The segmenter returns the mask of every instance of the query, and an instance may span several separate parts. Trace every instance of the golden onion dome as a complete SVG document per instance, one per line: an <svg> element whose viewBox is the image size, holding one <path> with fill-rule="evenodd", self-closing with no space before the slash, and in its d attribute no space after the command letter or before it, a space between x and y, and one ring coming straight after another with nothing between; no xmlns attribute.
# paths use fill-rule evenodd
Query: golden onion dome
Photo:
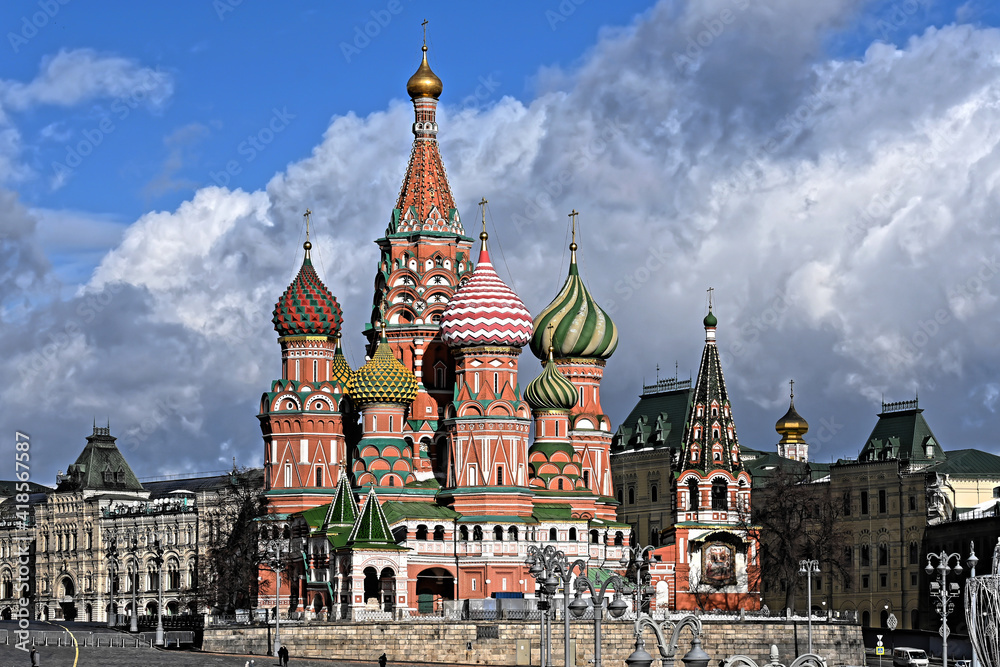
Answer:
<svg viewBox="0 0 1000 667"><path fill-rule="evenodd" d="M425 44L422 48L423 54L422 61L416 72L411 76L407 83L407 92L412 99L424 97L430 97L438 100L443 90L443 84L441 80L431 69L428 64L427 57L427 47Z"/></svg>
<svg viewBox="0 0 1000 667"><path fill-rule="evenodd" d="M791 395L789 408L785 415L778 420L775 425L776 431L782 436L783 440L794 441L799 441L804 434L810 429L808 423L796 410L794 404L794 395Z"/></svg>
<svg viewBox="0 0 1000 667"><path fill-rule="evenodd" d="M409 404L417 397L418 385L413 372L402 364L394 355L385 335L384 325L381 337L374 355L360 368L354 372L347 384L347 389L351 398L359 405L375 403L390 403Z"/></svg>
<svg viewBox="0 0 1000 667"><path fill-rule="evenodd" d="M336 385L338 385L346 392L348 384L354 372L343 353L341 345L341 335L338 331L335 352L331 365L331 381Z"/></svg>

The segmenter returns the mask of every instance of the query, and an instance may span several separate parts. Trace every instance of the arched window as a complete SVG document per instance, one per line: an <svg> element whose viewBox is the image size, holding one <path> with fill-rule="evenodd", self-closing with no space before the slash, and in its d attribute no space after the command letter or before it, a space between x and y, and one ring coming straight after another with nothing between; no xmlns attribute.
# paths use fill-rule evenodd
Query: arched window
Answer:
<svg viewBox="0 0 1000 667"><path fill-rule="evenodd" d="M614 546L623 546L624 535L621 531L616 531L614 539Z"/></svg>
<svg viewBox="0 0 1000 667"><path fill-rule="evenodd" d="M712 510L728 510L728 486L726 480L719 478L712 481Z"/></svg>
<svg viewBox="0 0 1000 667"><path fill-rule="evenodd" d="M568 532L568 540L571 541L577 541L578 537L577 535L577 531L575 527L571 527Z"/></svg>
<svg viewBox="0 0 1000 667"><path fill-rule="evenodd" d="M590 532L590 544L599 544L599 531L593 528Z"/></svg>
<svg viewBox="0 0 1000 667"><path fill-rule="evenodd" d="M494 535L494 539L499 542L503 541L504 531L501 526L495 526L494 531L493 529Z"/></svg>
<svg viewBox="0 0 1000 667"><path fill-rule="evenodd" d="M415 537L416 540L428 540L428 529L426 525L421 524L417 526Z"/></svg>
<svg viewBox="0 0 1000 667"><path fill-rule="evenodd" d="M635 503L635 497L634 488L629 487L628 492L628 502L630 505Z"/></svg>
<svg viewBox="0 0 1000 667"><path fill-rule="evenodd" d="M879 566L888 566L889 556L889 552L888 545L884 543L879 545L878 550Z"/></svg>
<svg viewBox="0 0 1000 667"><path fill-rule="evenodd" d="M693 478L688 481L689 505L689 510L699 510L699 496L698 483L696 479Z"/></svg>
<svg viewBox="0 0 1000 667"><path fill-rule="evenodd" d="M436 525L434 529L433 537L434 541L444 541L445 537L445 530L444 526L440 525Z"/></svg>
<svg viewBox="0 0 1000 667"><path fill-rule="evenodd" d="M558 540L558 536L557 531L555 528L550 528L549 533L549 541L556 541Z"/></svg>
<svg viewBox="0 0 1000 667"><path fill-rule="evenodd" d="M519 532L516 526L509 527L507 532L508 534L508 541L512 541L514 542L518 541L519 537Z"/></svg>
<svg viewBox="0 0 1000 667"><path fill-rule="evenodd" d="M468 527L462 525L459 529L459 541L468 541L469 537Z"/></svg>
<svg viewBox="0 0 1000 667"><path fill-rule="evenodd" d="M483 541L483 532L481 526L474 526L473 531L473 541Z"/></svg>
<svg viewBox="0 0 1000 667"><path fill-rule="evenodd" d="M619 504L623 504L623 490L618 488L617 493L617 500Z"/></svg>
<svg viewBox="0 0 1000 667"><path fill-rule="evenodd" d="M653 502L657 502L658 498L658 490L656 485L652 485L650 491L650 495L652 503Z"/></svg>
<svg viewBox="0 0 1000 667"><path fill-rule="evenodd" d="M562 478L558 478L557 482L557 486L558 490L564 490L564 481Z"/></svg>

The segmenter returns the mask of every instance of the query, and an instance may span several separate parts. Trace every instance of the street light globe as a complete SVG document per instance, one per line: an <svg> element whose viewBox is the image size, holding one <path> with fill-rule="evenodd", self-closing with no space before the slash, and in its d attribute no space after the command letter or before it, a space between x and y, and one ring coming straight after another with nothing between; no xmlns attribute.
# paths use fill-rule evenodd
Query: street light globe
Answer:
<svg viewBox="0 0 1000 667"><path fill-rule="evenodd" d="M691 642L691 650L681 658L686 667L707 667L711 657L701 648L700 636L694 636Z"/></svg>
<svg viewBox="0 0 1000 667"><path fill-rule="evenodd" d="M629 667L650 667L653 660L653 657L645 650L643 645L639 644L635 649L625 660L626 665ZM705 664L707 665L707 660Z"/></svg>
<svg viewBox="0 0 1000 667"><path fill-rule="evenodd" d="M612 601L608 606L608 610L611 616L615 618L619 618L627 611L628 605L624 602L620 596L616 594L616 595Z"/></svg>
<svg viewBox="0 0 1000 667"><path fill-rule="evenodd" d="M589 607L589 606L579 595L569 604L569 608L573 615L578 618L582 617Z"/></svg>
<svg viewBox="0 0 1000 667"><path fill-rule="evenodd" d="M928 564L925 568L925 571L927 575L933 575L934 571L934 567L928 562Z"/></svg>

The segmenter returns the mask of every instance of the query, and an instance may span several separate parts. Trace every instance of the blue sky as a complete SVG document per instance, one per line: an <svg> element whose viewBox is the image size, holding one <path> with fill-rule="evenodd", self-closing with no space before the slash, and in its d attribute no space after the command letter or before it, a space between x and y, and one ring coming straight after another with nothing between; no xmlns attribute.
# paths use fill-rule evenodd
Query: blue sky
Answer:
<svg viewBox="0 0 1000 667"><path fill-rule="evenodd" d="M565 276L565 212L581 210L581 265L592 290L619 322L623 344L607 369L604 406L617 424L659 366L695 372L700 354L705 287L715 286L725 366L742 443L761 449L773 448L773 423L787 408L787 379L796 377L797 407L813 423L819 459L856 455L873 424L881 396L898 401L917 393L944 448L979 446L996 451L999 357L982 323L995 324L1000 311L995 264L994 101L1000 8L990 1L725 0L661 2L572 0L493 4L448 2L270 3L232 0L101 4L37 0L0 5L0 235L0 322L8 383L0 421L8 431L30 424L54 452L49 475L75 457L92 418L110 417L140 475L260 461L256 402L278 370L279 355L268 312L300 261L301 209L315 210L322 275L344 307L349 352L357 366L376 258L372 240L381 233L402 178L411 140L405 81L417 66L424 18L432 67L444 81L440 141L460 209L468 221L480 196L487 196L511 282L534 313L549 302ZM524 358L525 380L538 369Z"/></svg>

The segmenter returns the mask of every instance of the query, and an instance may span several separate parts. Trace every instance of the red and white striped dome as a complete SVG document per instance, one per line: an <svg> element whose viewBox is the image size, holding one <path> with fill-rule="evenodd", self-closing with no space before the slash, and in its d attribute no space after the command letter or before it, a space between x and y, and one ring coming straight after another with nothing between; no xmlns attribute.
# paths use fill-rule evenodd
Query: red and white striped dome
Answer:
<svg viewBox="0 0 1000 667"><path fill-rule="evenodd" d="M440 324L443 340L451 347L485 346L489 345L522 347L528 343L532 334L532 317L519 297L499 277L491 264L484 238L477 265L468 282L458 289L441 315Z"/></svg>

